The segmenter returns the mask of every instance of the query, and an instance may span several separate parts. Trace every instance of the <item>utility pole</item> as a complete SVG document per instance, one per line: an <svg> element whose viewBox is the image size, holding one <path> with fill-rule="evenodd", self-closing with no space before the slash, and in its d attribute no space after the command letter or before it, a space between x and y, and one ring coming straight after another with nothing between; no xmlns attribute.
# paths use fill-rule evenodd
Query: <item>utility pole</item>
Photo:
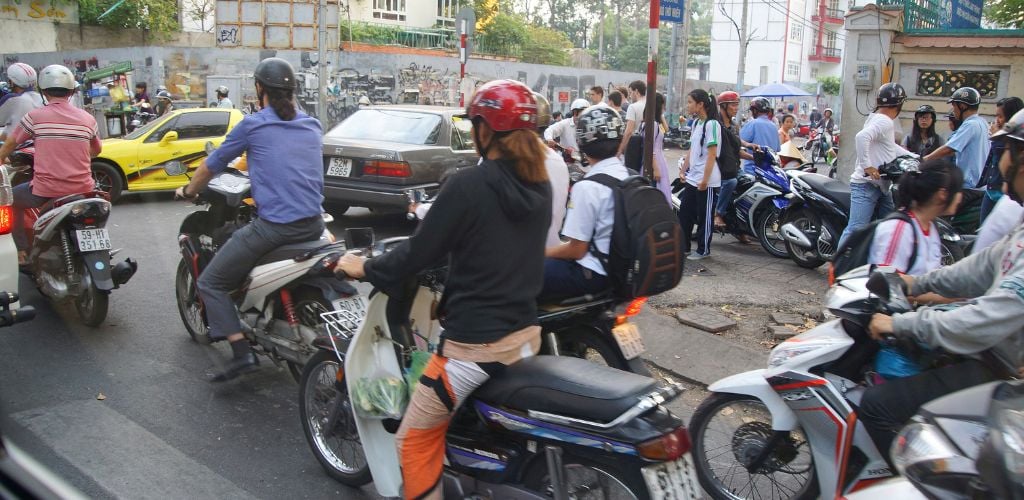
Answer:
<svg viewBox="0 0 1024 500"><path fill-rule="evenodd" d="M679 77L680 81L680 102L685 102L687 76L688 70L688 45L691 26L692 0L684 0L684 4L681 32L681 46L678 51L678 56L682 61L681 65L682 71ZM685 108L682 106L676 106L682 112Z"/></svg>
<svg viewBox="0 0 1024 500"><path fill-rule="evenodd" d="M736 92L742 95L745 81L745 70L748 30L748 8L749 0L743 0L739 36L739 60L737 70ZM788 40L788 32L785 38Z"/></svg>
<svg viewBox="0 0 1024 500"><path fill-rule="evenodd" d="M655 106L658 49L659 37L660 7L660 0L650 0L649 23L648 59L647 68L647 87L645 111L643 119L645 126L643 145L642 175L649 179L653 179L653 158L656 127L654 114Z"/></svg>
<svg viewBox="0 0 1024 500"><path fill-rule="evenodd" d="M320 121L322 126L326 129L327 118L326 105L327 61L326 55L327 35L327 24L326 0L319 0L318 5L318 54L317 73L318 83L317 94L318 98L317 105L317 117Z"/></svg>
<svg viewBox="0 0 1024 500"><path fill-rule="evenodd" d="M672 29L672 36L670 48L669 64L668 85L665 107L665 112L670 115L672 114L673 106L676 97L675 92L676 86L676 82L679 77L678 66L678 49L680 34L680 25L673 22ZM685 81L685 68L682 77Z"/></svg>
<svg viewBox="0 0 1024 500"><path fill-rule="evenodd" d="M604 49L605 15L605 4L604 0L600 0L599 41L598 62L603 64L604 60Z"/></svg>

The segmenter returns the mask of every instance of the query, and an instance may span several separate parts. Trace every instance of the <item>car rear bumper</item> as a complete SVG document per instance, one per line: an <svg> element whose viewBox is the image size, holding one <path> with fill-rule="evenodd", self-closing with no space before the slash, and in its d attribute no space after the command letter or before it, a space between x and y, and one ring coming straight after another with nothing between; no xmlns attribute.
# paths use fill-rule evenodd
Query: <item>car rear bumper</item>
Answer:
<svg viewBox="0 0 1024 500"><path fill-rule="evenodd" d="M421 189L426 190L428 196L434 196L439 188L437 183L399 186L384 188L378 185L356 186L344 186L325 184L323 191L325 202L329 202L359 207L390 208L405 210L409 204L408 191Z"/></svg>

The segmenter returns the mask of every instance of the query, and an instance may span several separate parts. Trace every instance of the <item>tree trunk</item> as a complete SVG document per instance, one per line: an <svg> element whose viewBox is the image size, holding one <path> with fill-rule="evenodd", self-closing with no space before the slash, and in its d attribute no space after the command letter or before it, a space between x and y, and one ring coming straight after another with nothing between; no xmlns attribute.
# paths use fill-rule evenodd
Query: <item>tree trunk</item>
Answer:
<svg viewBox="0 0 1024 500"><path fill-rule="evenodd" d="M605 9L604 0L600 0L600 12L598 48L598 62L603 64L604 57L604 53L605 45L604 41L605 29Z"/></svg>
<svg viewBox="0 0 1024 500"><path fill-rule="evenodd" d="M621 3L617 3L616 6L615 27L614 42L614 48L619 49L620 45L621 31L622 9Z"/></svg>

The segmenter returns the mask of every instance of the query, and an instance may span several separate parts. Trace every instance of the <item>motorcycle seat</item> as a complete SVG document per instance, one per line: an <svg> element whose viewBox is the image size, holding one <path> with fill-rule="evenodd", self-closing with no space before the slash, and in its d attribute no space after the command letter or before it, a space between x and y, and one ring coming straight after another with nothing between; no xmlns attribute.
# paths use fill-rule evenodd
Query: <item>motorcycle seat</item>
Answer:
<svg viewBox="0 0 1024 500"><path fill-rule="evenodd" d="M539 309L543 312L554 312L576 306L585 304L603 302L612 297L612 290L608 289L599 293L567 298L557 302L543 303L538 304Z"/></svg>
<svg viewBox="0 0 1024 500"><path fill-rule="evenodd" d="M805 182L817 192L827 197L840 205L849 213L851 205L851 194L850 187L846 184L838 180L832 179L826 176L817 174L802 175L800 179Z"/></svg>
<svg viewBox="0 0 1024 500"><path fill-rule="evenodd" d="M109 201L109 196L107 193L100 191L89 191L91 192L78 193L51 199L38 208L39 214L43 214L55 208L74 202L90 198L100 198Z"/></svg>
<svg viewBox="0 0 1024 500"><path fill-rule="evenodd" d="M520 410L535 410L585 420L606 423L612 421L637 403L641 397L655 390L657 382L651 378L603 366L578 358L550 356L533 356L509 366L500 374L490 379L475 392L474 396L485 402Z"/></svg>
<svg viewBox="0 0 1024 500"><path fill-rule="evenodd" d="M294 258L310 250L320 247L330 242L323 239L318 239L305 242L285 245L272 250L259 259L255 265L257 266Z"/></svg>

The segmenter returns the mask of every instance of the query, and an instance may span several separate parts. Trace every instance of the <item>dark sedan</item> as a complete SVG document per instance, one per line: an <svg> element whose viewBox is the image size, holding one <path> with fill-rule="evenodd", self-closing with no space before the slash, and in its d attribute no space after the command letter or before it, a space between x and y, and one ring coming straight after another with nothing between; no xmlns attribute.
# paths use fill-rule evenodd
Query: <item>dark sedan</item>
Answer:
<svg viewBox="0 0 1024 500"><path fill-rule="evenodd" d="M431 196L437 192L439 179L445 172L476 165L478 157L473 145L470 122L463 117L463 109L431 106L396 105L362 108L325 134L323 149L325 180L324 194L326 208L335 215L340 215L351 206L404 210L408 205L408 191L425 190Z"/></svg>

